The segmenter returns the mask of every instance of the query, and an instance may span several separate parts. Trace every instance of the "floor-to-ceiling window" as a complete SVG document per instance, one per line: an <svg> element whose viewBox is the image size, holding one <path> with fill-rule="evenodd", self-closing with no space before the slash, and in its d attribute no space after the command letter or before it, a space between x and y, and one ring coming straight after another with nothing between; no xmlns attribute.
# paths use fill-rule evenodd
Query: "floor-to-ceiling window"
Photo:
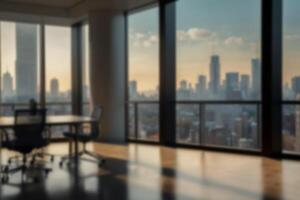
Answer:
<svg viewBox="0 0 300 200"><path fill-rule="evenodd" d="M49 111L48 112L56 115L61 114L71 114L71 50L71 27L50 26L46 25L45 28L45 44L46 80L46 104Z"/></svg>
<svg viewBox="0 0 300 200"><path fill-rule="evenodd" d="M177 35L177 93L176 120L177 126L176 137L177 143L207 146L216 146L245 149L259 149L261 141L260 124L261 78L261 0L179 0L176 5Z"/></svg>
<svg viewBox="0 0 300 200"><path fill-rule="evenodd" d="M33 99L39 102L40 100L40 66L39 62L40 54L40 39L39 35L40 31L40 26L36 24L8 22L4 21L0 22L1 36L1 115L12 115L14 110L14 109L27 107L29 100Z"/></svg>
<svg viewBox="0 0 300 200"><path fill-rule="evenodd" d="M283 67L283 81L282 85L283 89L283 118L282 116L283 151L300 153L300 86L300 57L299 59L300 51L300 22L299 20L300 2L296 0L283 0Z"/></svg>
<svg viewBox="0 0 300 200"><path fill-rule="evenodd" d="M45 74L46 96L46 105L47 111L49 115L63 115L72 113L71 80L71 27L55 26L45 25ZM54 137L60 137L62 132L68 128L66 127L54 127L53 132Z"/></svg>
<svg viewBox="0 0 300 200"><path fill-rule="evenodd" d="M82 32L81 37L82 35L81 41L81 45L82 51L81 49L82 57L82 104L82 113L85 115L89 115L91 111L91 106L90 87L90 60L89 55L90 57L89 48L89 26L88 24L84 24L81 29Z"/></svg>
<svg viewBox="0 0 300 200"><path fill-rule="evenodd" d="M149 141L159 141L159 91L158 93L159 86L159 16L157 7L151 7L153 8L148 8L129 14L128 19L128 135L129 139Z"/></svg>

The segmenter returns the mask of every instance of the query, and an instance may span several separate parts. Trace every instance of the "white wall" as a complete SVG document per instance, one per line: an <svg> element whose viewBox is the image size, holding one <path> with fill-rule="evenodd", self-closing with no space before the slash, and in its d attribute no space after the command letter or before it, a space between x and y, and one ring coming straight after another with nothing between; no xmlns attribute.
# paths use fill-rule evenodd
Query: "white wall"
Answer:
<svg viewBox="0 0 300 200"><path fill-rule="evenodd" d="M91 92L94 105L99 104L103 106L104 110L101 126L101 135L100 140L107 142L126 142L125 133L125 89L126 57L126 41L125 16L123 12L115 11L103 11L101 12L93 12L89 13L90 41L91 71Z"/></svg>

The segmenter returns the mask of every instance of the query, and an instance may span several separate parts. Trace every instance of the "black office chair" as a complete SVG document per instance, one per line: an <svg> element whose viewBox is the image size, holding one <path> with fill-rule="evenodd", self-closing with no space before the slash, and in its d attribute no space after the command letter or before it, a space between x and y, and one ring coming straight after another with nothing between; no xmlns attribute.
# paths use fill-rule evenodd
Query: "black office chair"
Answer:
<svg viewBox="0 0 300 200"><path fill-rule="evenodd" d="M89 125L91 127L87 127L83 126L80 128L80 132L76 134L71 132L65 132L63 135L67 138L74 140L75 140L77 136L77 140L83 144L83 150L78 153L78 157L82 160L94 162L98 163L99 167L105 162L105 159L101 156L95 153L91 152L86 149L86 143L90 142L99 138L100 131L99 129L99 125L103 111L102 107L100 106L94 106L94 108L91 114L91 116L95 121ZM76 155L73 155L69 156L63 156L60 162L60 166L63 166L64 161L68 160L74 160ZM82 156L86 155L92 158L92 159L85 158ZM84 131L89 128L89 131Z"/></svg>
<svg viewBox="0 0 300 200"><path fill-rule="evenodd" d="M46 109L37 109L34 113L30 110L15 110L15 117L14 136L11 140L8 136L3 143L4 147L10 150L18 152L22 154L22 159L21 164L16 166L12 168L10 164L3 169L2 174L1 182L5 183L9 181L9 175L21 171L22 181L25 173L28 169L33 168L33 163L28 164L28 156L34 149L38 149L44 147L47 143L48 140L44 134L45 123L46 117ZM44 167L40 169L45 172L46 176L53 169ZM38 177L34 177L34 181L38 181Z"/></svg>

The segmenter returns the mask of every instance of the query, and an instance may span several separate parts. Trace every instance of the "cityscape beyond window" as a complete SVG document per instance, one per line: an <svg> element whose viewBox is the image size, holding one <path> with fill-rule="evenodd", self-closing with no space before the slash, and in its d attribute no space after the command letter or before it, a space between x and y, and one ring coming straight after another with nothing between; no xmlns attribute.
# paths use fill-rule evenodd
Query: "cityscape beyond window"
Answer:
<svg viewBox="0 0 300 200"><path fill-rule="evenodd" d="M296 0L283 0L283 6L284 10L283 11L283 74L282 81L283 92L282 123L283 151L287 151L295 153L300 153L300 86L300 60L299 56L300 50L300 30L299 13L300 1Z"/></svg>
<svg viewBox="0 0 300 200"><path fill-rule="evenodd" d="M1 22L1 61L2 71L2 89L1 102L8 104L22 104L26 103L31 99L39 100L39 84L39 51L38 51L40 42L39 35L39 25L23 23L5 22ZM3 111L3 114L9 114Z"/></svg>
<svg viewBox="0 0 300 200"><path fill-rule="evenodd" d="M176 109L177 115L176 119L177 123L177 142L186 144L210 146L217 146L247 149L259 149L261 141L259 123L261 92L261 61L260 57L261 51L261 0L180 0L176 2L177 38L177 65L176 69L177 75L177 105ZM250 102L245 105L245 101Z"/></svg>
<svg viewBox="0 0 300 200"><path fill-rule="evenodd" d="M67 27L49 26L45 26L45 34L46 70L46 93L47 91L46 100L48 102L57 103L61 103L65 102L70 103L71 101L71 28Z"/></svg>
<svg viewBox="0 0 300 200"><path fill-rule="evenodd" d="M159 91L159 21L158 8L154 7L139 12L130 14L128 18L128 26L129 30L128 35L128 50L129 54L128 61L128 74L129 84L128 82L129 100L128 111L129 119L128 130L130 139L138 140L157 141L159 140Z"/></svg>

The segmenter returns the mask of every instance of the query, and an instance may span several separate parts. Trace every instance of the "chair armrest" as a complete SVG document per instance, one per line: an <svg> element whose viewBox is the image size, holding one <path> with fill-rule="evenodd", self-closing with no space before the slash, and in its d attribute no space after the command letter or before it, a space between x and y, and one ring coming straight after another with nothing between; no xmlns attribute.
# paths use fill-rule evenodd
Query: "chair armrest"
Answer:
<svg viewBox="0 0 300 200"><path fill-rule="evenodd" d="M4 139L5 141L9 141L9 136L8 132L4 129L2 129L1 132L1 139Z"/></svg>

